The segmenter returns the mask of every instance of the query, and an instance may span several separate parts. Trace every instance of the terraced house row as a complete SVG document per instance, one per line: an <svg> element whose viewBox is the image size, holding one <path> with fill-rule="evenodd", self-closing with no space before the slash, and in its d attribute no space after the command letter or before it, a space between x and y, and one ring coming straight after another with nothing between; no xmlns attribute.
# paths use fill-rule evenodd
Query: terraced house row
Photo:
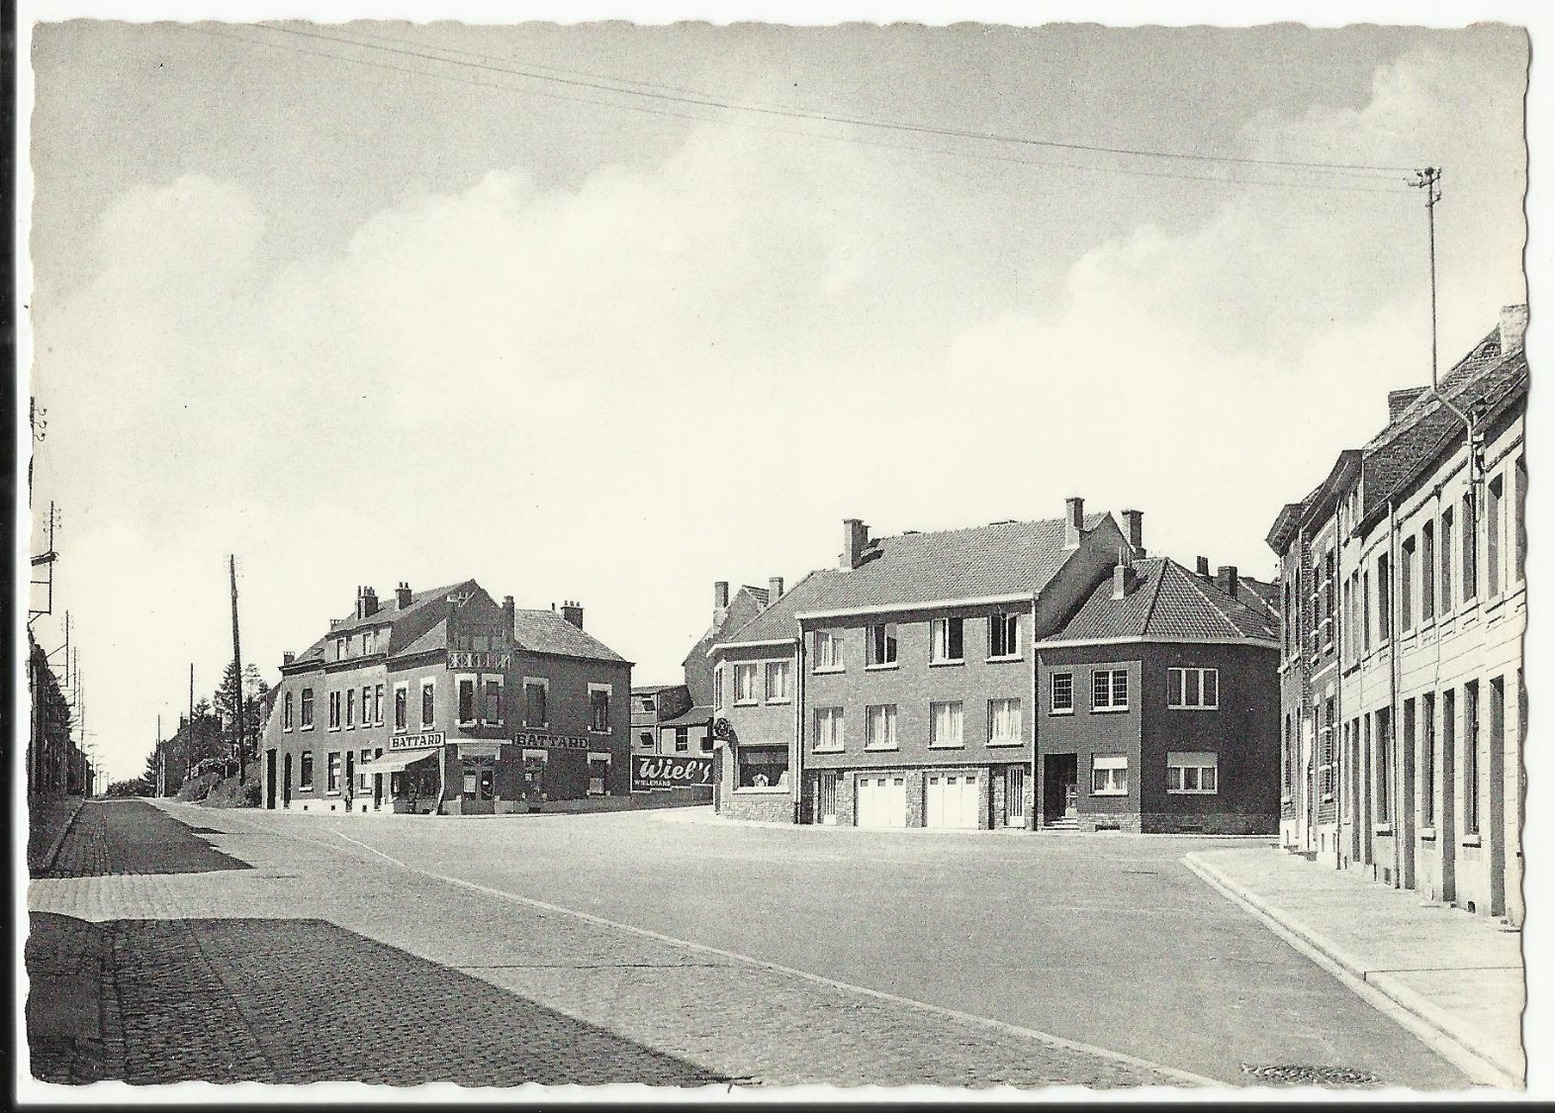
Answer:
<svg viewBox="0 0 1555 1113"><path fill-rule="evenodd" d="M1442 377L1438 386L1392 392L1387 425L1363 447L1341 453L1327 477L1304 500L1283 507L1267 537L1281 561L1282 840L1289 848L1364 871L1384 884L1419 890L1424 897L1521 924L1523 749L1527 719L1522 650L1526 621L1525 586L1526 408L1528 369L1523 343L1527 306L1509 306L1494 329Z"/></svg>
<svg viewBox="0 0 1555 1113"><path fill-rule="evenodd" d="M718 627L728 589L716 585L715 635L705 652L712 666L717 810L727 816L787 822L892 827L1112 829L1273 833L1278 821L1278 646L1271 588L1222 567L1216 576L1146 555L1139 512L1086 515L1081 498L1072 498L1060 519L1000 522L970 529L874 538L858 519L843 523L843 549L836 566L811 572L785 593L776 580L746 623Z"/></svg>

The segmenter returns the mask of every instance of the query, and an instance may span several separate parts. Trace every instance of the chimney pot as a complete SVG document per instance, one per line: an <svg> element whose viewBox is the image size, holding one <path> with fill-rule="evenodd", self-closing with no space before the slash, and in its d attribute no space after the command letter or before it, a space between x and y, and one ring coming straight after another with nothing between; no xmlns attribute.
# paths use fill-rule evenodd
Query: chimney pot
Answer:
<svg viewBox="0 0 1555 1113"><path fill-rule="evenodd" d="M1528 321L1528 306L1524 304L1504 306L1500 312L1499 331L1499 344L1501 356L1505 356L1519 350L1523 349L1526 329Z"/></svg>
<svg viewBox="0 0 1555 1113"><path fill-rule="evenodd" d="M396 590L396 599L398 608L402 610L406 609L411 605L412 593L407 581L401 581Z"/></svg>
<svg viewBox="0 0 1555 1113"><path fill-rule="evenodd" d="M283 651L283 666L292 664L295 660L295 652L287 650L289 651Z"/></svg>
<svg viewBox="0 0 1555 1113"><path fill-rule="evenodd" d="M782 596L784 589L784 578L779 576L769 577L768 606L772 605Z"/></svg>
<svg viewBox="0 0 1555 1113"><path fill-rule="evenodd" d="M1196 558L1196 574L1207 579L1210 575L1210 566L1207 557L1201 555Z"/></svg>
<svg viewBox="0 0 1555 1113"><path fill-rule="evenodd" d="M1142 511L1136 510L1123 510L1122 515L1125 525L1125 533L1133 558L1140 559L1145 558L1146 552L1142 544Z"/></svg>
<svg viewBox="0 0 1555 1113"><path fill-rule="evenodd" d="M1217 571L1216 584L1219 590L1229 595L1235 596L1238 582L1238 570L1236 566L1220 566Z"/></svg>
<svg viewBox="0 0 1555 1113"><path fill-rule="evenodd" d="M1084 520L1084 501L1082 497L1075 496L1065 499L1064 530L1064 548L1074 548L1078 547Z"/></svg>
<svg viewBox="0 0 1555 1113"><path fill-rule="evenodd" d="M580 603L573 601L564 601L561 611L564 620L581 630L583 626L583 609Z"/></svg>

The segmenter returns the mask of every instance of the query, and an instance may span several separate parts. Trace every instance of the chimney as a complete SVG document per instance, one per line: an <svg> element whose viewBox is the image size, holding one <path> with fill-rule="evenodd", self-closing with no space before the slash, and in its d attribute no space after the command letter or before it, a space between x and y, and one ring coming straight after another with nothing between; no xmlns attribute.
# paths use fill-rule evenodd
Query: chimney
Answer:
<svg viewBox="0 0 1555 1113"><path fill-rule="evenodd" d="M1426 387L1415 387L1405 389L1390 391L1387 396L1389 416L1389 424L1396 422L1404 411L1412 402L1426 391Z"/></svg>
<svg viewBox="0 0 1555 1113"><path fill-rule="evenodd" d="M847 570L858 568L869 542L868 526L859 519L844 519L844 545L840 561L840 569Z"/></svg>
<svg viewBox="0 0 1555 1113"><path fill-rule="evenodd" d="M1078 547L1084 520L1084 500L1080 497L1070 497L1065 500L1064 533L1064 545L1065 549Z"/></svg>
<svg viewBox="0 0 1555 1113"><path fill-rule="evenodd" d="M714 590L713 626L715 630L721 630L728 617L729 595L729 581L715 581Z"/></svg>
<svg viewBox="0 0 1555 1113"><path fill-rule="evenodd" d="M1133 558L1142 559L1147 555L1142 543L1142 511L1136 510L1123 510L1122 515L1125 525L1125 533Z"/></svg>
<svg viewBox="0 0 1555 1113"><path fill-rule="evenodd" d="M1123 550L1120 554L1120 560L1114 569L1112 599L1121 600L1135 587L1137 580L1137 575L1127 552Z"/></svg>
<svg viewBox="0 0 1555 1113"><path fill-rule="evenodd" d="M404 610L410 607L412 599L412 593L407 581L401 581L398 585L396 591L397 606L400 610Z"/></svg>
<svg viewBox="0 0 1555 1113"><path fill-rule="evenodd" d="M1504 306L1500 312L1499 331L1499 345L1501 354L1505 356L1523 349L1525 333L1528 321L1528 306L1525 304Z"/></svg>
<svg viewBox="0 0 1555 1113"><path fill-rule="evenodd" d="M561 613L564 620L581 630L583 626L583 609L580 603L573 601L562 601Z"/></svg>
<svg viewBox="0 0 1555 1113"><path fill-rule="evenodd" d="M1210 567L1207 557L1201 555L1197 557L1196 564L1196 572L1198 576L1205 578L1210 577Z"/></svg>
<svg viewBox="0 0 1555 1113"><path fill-rule="evenodd" d="M375 589L369 585L362 589L363 606L364 612L362 617L370 617L378 612L380 608Z"/></svg>
<svg viewBox="0 0 1555 1113"><path fill-rule="evenodd" d="M784 578L775 576L769 578L769 584L767 604L771 606L782 596L784 589Z"/></svg>
<svg viewBox="0 0 1555 1113"><path fill-rule="evenodd" d="M515 603L513 595L505 595L502 602L502 609L504 625L504 634L511 638L515 631Z"/></svg>
<svg viewBox="0 0 1555 1113"><path fill-rule="evenodd" d="M282 667L292 664L295 660L295 653L292 651L283 651Z"/></svg>
<svg viewBox="0 0 1555 1113"><path fill-rule="evenodd" d="M1234 597L1236 593L1238 578L1238 569L1234 566L1220 566L1217 571L1216 584L1219 590Z"/></svg>

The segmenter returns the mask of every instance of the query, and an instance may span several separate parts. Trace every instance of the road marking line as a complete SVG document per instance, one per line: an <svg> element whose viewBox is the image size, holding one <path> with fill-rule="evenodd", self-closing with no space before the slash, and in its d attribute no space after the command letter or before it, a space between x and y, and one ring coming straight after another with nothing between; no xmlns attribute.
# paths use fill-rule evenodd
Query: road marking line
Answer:
<svg viewBox="0 0 1555 1113"><path fill-rule="evenodd" d="M1435 1053L1460 1070L1475 1084L1522 1090L1524 1084L1495 1063L1468 1048L1356 975L1227 884L1208 866L1189 854L1180 859L1183 864L1223 896L1252 915L1286 943L1329 973L1358 996L1413 1034Z"/></svg>
<svg viewBox="0 0 1555 1113"><path fill-rule="evenodd" d="M624 923L410 865L332 827L330 831L341 839L380 857L402 869L477 892L681 948L794 977L847 993L862 995L1016 1035L1060 1049L1082 1053L1152 1072L1194 1086L1226 1087L1230 1083L1159 1064L1130 1055L1013 1024L834 979L803 970Z"/></svg>

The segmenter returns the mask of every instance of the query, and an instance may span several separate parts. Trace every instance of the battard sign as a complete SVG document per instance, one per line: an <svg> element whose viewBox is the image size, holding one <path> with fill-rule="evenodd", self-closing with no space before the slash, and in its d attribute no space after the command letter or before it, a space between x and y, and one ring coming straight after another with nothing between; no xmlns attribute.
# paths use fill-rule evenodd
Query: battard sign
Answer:
<svg viewBox="0 0 1555 1113"><path fill-rule="evenodd" d="M637 792L712 785L712 759L703 757L675 757L647 754L632 755L630 774L630 791Z"/></svg>

